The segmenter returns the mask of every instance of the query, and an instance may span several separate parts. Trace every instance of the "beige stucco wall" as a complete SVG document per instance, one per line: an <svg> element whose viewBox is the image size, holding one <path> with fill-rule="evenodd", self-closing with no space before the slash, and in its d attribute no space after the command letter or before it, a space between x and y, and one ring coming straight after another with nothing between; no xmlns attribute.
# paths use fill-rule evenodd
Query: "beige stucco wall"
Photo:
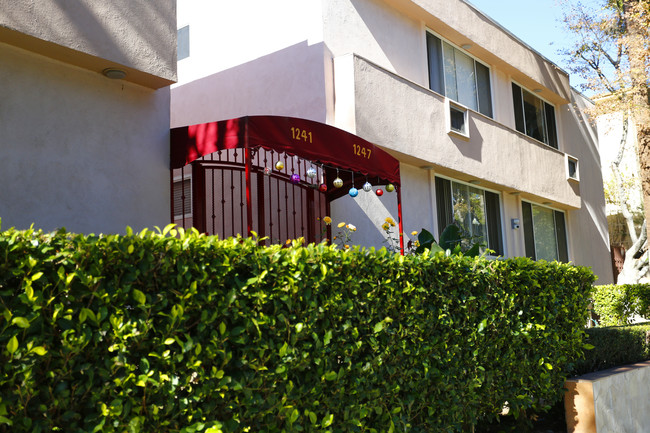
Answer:
<svg viewBox="0 0 650 433"><path fill-rule="evenodd" d="M49 230L64 226L69 230L80 232L123 232L128 224L135 229L166 225L169 221L169 88L154 90L127 82L111 80L101 75L14 47L0 43L0 82L7 84L0 87L0 216L3 228L25 228L34 223L35 227Z"/></svg>
<svg viewBox="0 0 650 433"><path fill-rule="evenodd" d="M127 79L149 87L158 88L166 86L176 80L176 0L116 0L106 1L82 0L0 0L0 42L4 42L97 72L109 67L121 67L127 71Z"/></svg>
<svg viewBox="0 0 650 433"><path fill-rule="evenodd" d="M172 98L171 126L176 127L239 117L247 115L278 115L298 117L323 122L327 120L327 107L331 105L332 93L327 91L326 82L326 71L331 67L322 43L313 45L305 41L250 61L243 65L233 67L173 88L171 92Z"/></svg>

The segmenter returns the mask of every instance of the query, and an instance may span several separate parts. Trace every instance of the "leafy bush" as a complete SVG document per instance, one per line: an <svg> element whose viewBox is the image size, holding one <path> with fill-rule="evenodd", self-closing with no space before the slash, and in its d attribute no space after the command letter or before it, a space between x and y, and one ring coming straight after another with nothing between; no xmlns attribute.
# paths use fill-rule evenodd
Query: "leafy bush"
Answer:
<svg viewBox="0 0 650 433"><path fill-rule="evenodd" d="M532 261L528 259L499 260L427 254L402 257L383 250L341 250L322 244L261 247L252 239L218 239L168 228L159 234L147 231L136 234L102 236L10 230L0 233L0 429L15 432L65 431L70 432L297 432L302 431L357 432L452 432L496 414L507 400L512 411L542 408L561 398L564 378L582 352L588 297L594 277L588 269L563 264Z"/></svg>
<svg viewBox="0 0 650 433"><path fill-rule="evenodd" d="M635 284L631 285L605 285L595 286L593 297L593 305L594 311L599 317L599 324L605 326L625 325L630 323L634 316L639 316L645 318L650 318L650 284Z"/></svg>
<svg viewBox="0 0 650 433"><path fill-rule="evenodd" d="M595 346L593 350L586 351L585 358L576 364L576 374L580 375L617 366L639 362L650 359L650 323L626 326L602 327L591 328L587 330L587 343Z"/></svg>

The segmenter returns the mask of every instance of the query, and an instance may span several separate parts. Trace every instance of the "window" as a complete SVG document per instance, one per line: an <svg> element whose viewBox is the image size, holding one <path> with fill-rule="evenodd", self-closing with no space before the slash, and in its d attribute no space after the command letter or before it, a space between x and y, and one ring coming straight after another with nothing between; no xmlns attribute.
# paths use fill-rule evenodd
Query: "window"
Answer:
<svg viewBox="0 0 650 433"><path fill-rule="evenodd" d="M445 227L454 223L463 229L471 243L480 243L492 250L498 255L503 255L500 206L498 194L465 184L435 176L435 182L438 223L438 236L440 236Z"/></svg>
<svg viewBox="0 0 650 433"><path fill-rule="evenodd" d="M179 61L189 57L190 53L189 34L189 25L180 28L177 32L177 60Z"/></svg>
<svg viewBox="0 0 650 433"><path fill-rule="evenodd" d="M514 103L516 129L530 137L557 149L558 147L554 106L544 101L525 89L512 82L513 103Z"/></svg>
<svg viewBox="0 0 650 433"><path fill-rule="evenodd" d="M449 115L449 132L451 132L462 135L464 137L469 137L469 131L467 127L468 123L467 114L467 109L456 105L452 103L448 103L449 107L448 109Z"/></svg>
<svg viewBox="0 0 650 433"><path fill-rule="evenodd" d="M526 256L536 260L543 259L549 261L556 260L562 262L568 262L568 248L567 244L565 216L563 212L540 206L526 202L522 202L523 226L524 232Z"/></svg>
<svg viewBox="0 0 650 433"><path fill-rule="evenodd" d="M492 118L492 110L489 68L453 46L427 31L427 42L430 89L443 95L471 109L479 112Z"/></svg>
<svg viewBox="0 0 650 433"><path fill-rule="evenodd" d="M182 180L173 181L173 203L174 207L173 212L175 218L190 217L192 213L191 188L191 179L186 179Z"/></svg>
<svg viewBox="0 0 650 433"><path fill-rule="evenodd" d="M568 155L566 155L567 169L567 178L573 180L579 181L578 163L577 159Z"/></svg>

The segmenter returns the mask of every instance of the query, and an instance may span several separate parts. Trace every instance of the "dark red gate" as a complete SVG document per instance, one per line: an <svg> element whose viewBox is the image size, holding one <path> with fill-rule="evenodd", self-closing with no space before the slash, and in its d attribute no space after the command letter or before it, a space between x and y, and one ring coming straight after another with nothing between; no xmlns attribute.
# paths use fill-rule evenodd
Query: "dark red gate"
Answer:
<svg viewBox="0 0 650 433"><path fill-rule="evenodd" d="M371 178L374 185L394 184L397 195L400 242L403 251L399 166L399 162L386 152L359 137L328 125L303 119L275 116L249 116L241 118L171 129L172 221L185 228L195 227L201 232L223 236L248 235L254 232L274 243L302 237L313 243L329 237L323 219L329 212L329 202L346 194L351 187L362 188L363 179ZM332 180L340 178L344 186L333 187Z"/></svg>

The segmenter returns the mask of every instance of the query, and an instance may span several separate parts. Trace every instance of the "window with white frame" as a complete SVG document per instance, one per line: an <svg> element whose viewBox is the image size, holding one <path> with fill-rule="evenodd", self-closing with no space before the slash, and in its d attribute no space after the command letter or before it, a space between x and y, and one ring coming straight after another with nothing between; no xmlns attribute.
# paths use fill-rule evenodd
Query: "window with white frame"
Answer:
<svg viewBox="0 0 650 433"><path fill-rule="evenodd" d="M431 33L427 32L427 43L429 74L429 88L471 109L479 112L492 118L492 106L489 68L464 52Z"/></svg>
<svg viewBox="0 0 650 433"><path fill-rule="evenodd" d="M477 242L494 251L496 255L503 255L503 250L500 203L499 194L470 185L436 176L435 181L436 199L438 223L438 237L442 234L443 229L451 224L456 224L462 229L466 237L465 241L471 244Z"/></svg>
<svg viewBox="0 0 650 433"><path fill-rule="evenodd" d="M566 156L566 160L567 178L571 180L579 181L578 160L574 157L567 155Z"/></svg>
<svg viewBox="0 0 650 433"><path fill-rule="evenodd" d="M512 89L516 129L530 137L535 139L557 149L558 145L556 127L555 110L554 106L546 102L529 91L512 82Z"/></svg>
<svg viewBox="0 0 650 433"><path fill-rule="evenodd" d="M524 232L526 256L536 260L540 260L569 262L568 253L567 236L565 216L564 212L527 202L522 202L523 228Z"/></svg>

